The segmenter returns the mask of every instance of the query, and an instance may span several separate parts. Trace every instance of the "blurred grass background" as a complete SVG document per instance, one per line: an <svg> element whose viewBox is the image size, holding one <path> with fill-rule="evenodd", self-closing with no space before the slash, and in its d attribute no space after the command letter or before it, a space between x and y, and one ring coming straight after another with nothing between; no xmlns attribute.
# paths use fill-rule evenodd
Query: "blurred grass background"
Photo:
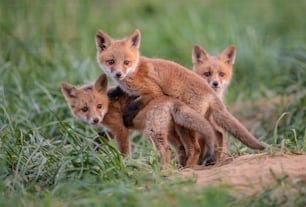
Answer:
<svg viewBox="0 0 306 207"><path fill-rule="evenodd" d="M36 0L1 0L0 5L0 146L1 206L99 206L103 204L109 206L123 205L128 206L180 206L205 204L209 206L224 206L234 201L224 188L210 189L197 189L192 181L169 180L160 175L158 160L156 154L144 139L134 138L135 153L133 160L122 158L112 146L107 144L102 152L98 154L91 150L92 141L96 136L96 130L72 118L59 89L60 82L65 81L75 84L82 84L94 80L101 72L95 60L95 33L97 29L102 29L114 37L122 38L138 27L142 33L141 53L145 56L171 59L191 69L191 49L194 44L200 44L211 54L217 54L231 44L237 45L237 56L234 68L234 78L226 96L226 101L229 106L237 105L241 106L236 115L250 112L252 123L259 125L252 132L264 142L278 146L285 140L289 150L301 151L305 150L306 97L305 93L306 81L306 23L305 19L306 1L268 0L249 1L237 0L211 0L171 1L153 0L149 1L135 0L91 0L44 1ZM279 102L273 105L273 112L268 118L259 112L264 108L269 110L269 101L277 96L282 100L292 100ZM276 120L285 112L289 112L278 125L278 133L273 135ZM255 103L255 108L243 108L244 103ZM261 199L251 200L257 205ZM258 100L266 100L256 105Z"/></svg>

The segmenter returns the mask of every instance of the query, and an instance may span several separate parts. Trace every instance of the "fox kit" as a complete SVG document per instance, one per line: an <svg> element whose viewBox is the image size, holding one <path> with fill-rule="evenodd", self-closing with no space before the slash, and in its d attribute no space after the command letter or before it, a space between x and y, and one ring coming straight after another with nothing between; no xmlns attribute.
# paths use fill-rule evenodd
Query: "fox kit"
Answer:
<svg viewBox="0 0 306 207"><path fill-rule="evenodd" d="M250 148L262 150L265 147L254 137L248 131L239 121L228 112L223 103L205 81L200 77L191 71L176 63L171 61L160 59L153 59L140 56L139 50L141 37L140 30L136 30L123 40L114 40L107 34L101 30L97 31L96 35L97 61L106 74L119 84L121 88L131 95L137 95L141 97L131 104L144 106L153 99L164 96L169 96L177 99L185 103L199 113L203 118L207 118L216 129L221 128L228 132ZM211 130L205 138L205 142L209 142L212 134ZM200 155L200 147L195 140L195 147Z"/></svg>
<svg viewBox="0 0 306 207"><path fill-rule="evenodd" d="M221 100L223 100L225 90L230 83L232 76L232 68L235 61L236 53L236 48L232 45L223 50L221 54L217 56L210 56L200 45L195 45L192 49L192 55L193 71L205 80L209 85L216 93ZM217 136L219 152L218 156L220 159L226 151L226 149L223 138L223 134L222 129L218 129L220 130L216 130L216 136ZM204 149L204 143L200 140L201 149ZM204 150L203 153L206 151Z"/></svg>
<svg viewBox="0 0 306 207"><path fill-rule="evenodd" d="M236 49L234 45L230 46L223 50L221 54L217 56L210 56L200 45L195 45L192 50L192 55L193 69L195 73L199 75L205 80L206 80L210 87L212 87L222 101L223 99L225 90L230 83L232 76L232 68L235 61L236 53Z"/></svg>
<svg viewBox="0 0 306 207"><path fill-rule="evenodd" d="M203 129L202 125L210 126L210 124L185 104L178 100L164 96L153 100L144 107L137 115L133 121L133 129L143 131L144 135L154 143L160 154L161 159L161 163L167 165L170 161L170 149L168 145L168 141L173 145L177 153L180 165L185 166L187 161L185 148L192 150L193 145L186 142L182 142L176 133L175 129L175 125L182 126L198 132L203 135L206 131L211 129L208 127ZM61 89L73 115L92 125L102 124L107 128L114 137L117 142L120 152L130 155L130 142L128 136L128 129L123 125L122 114L128 104L135 99L125 93L111 100L108 99L107 92L107 80L106 75L102 74L93 84L88 84L78 87L72 85L67 83L62 83ZM193 157L190 159L197 159L197 157ZM194 154L192 151L188 154Z"/></svg>

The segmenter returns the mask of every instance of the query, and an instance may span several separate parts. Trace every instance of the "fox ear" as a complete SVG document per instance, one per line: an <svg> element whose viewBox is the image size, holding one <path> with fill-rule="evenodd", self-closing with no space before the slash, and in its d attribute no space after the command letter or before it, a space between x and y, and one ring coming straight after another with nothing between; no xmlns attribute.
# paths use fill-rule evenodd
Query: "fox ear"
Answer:
<svg viewBox="0 0 306 207"><path fill-rule="evenodd" d="M209 55L202 47L198 45L194 45L192 49L192 60L193 64L200 63L202 63L208 59Z"/></svg>
<svg viewBox="0 0 306 207"><path fill-rule="evenodd" d="M224 50L221 54L220 56L222 60L228 64L229 64L233 65L235 61L236 55L236 47L233 45L230 46L225 49Z"/></svg>
<svg viewBox="0 0 306 207"><path fill-rule="evenodd" d="M106 92L108 83L107 76L105 74L101 74L97 80L95 81L94 86L95 90L97 90L99 92Z"/></svg>
<svg viewBox="0 0 306 207"><path fill-rule="evenodd" d="M133 32L128 36L127 41L130 47L134 48L139 49L140 45L141 38L141 34L139 29L135 29L137 30L133 30L135 31Z"/></svg>
<svg viewBox="0 0 306 207"><path fill-rule="evenodd" d="M101 51L103 51L107 49L111 44L112 40L110 36L101 30L98 30L96 33L96 48Z"/></svg>
<svg viewBox="0 0 306 207"><path fill-rule="evenodd" d="M77 91L78 89L74 86L68 83L61 83L61 90L63 94L66 99L75 98L77 97Z"/></svg>

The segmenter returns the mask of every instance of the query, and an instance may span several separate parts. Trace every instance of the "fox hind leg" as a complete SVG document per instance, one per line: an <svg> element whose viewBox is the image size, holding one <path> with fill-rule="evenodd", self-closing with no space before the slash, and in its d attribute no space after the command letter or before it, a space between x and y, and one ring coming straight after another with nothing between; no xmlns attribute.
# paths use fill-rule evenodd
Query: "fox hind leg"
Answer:
<svg viewBox="0 0 306 207"><path fill-rule="evenodd" d="M225 143L223 133L222 131L216 130L217 144L216 152L217 156L217 161L221 161L224 157L227 152L226 144Z"/></svg>
<svg viewBox="0 0 306 207"><path fill-rule="evenodd" d="M144 134L145 138L146 137L153 142L155 146L158 151L160 158L160 163L164 166L169 166L171 159L171 152L170 147L167 140L168 134L164 132L162 132L153 128L148 128L150 129L145 129Z"/></svg>
<svg viewBox="0 0 306 207"><path fill-rule="evenodd" d="M171 128L169 135L169 141L170 145L174 147L176 154L179 168L180 167L184 167L186 166L187 158L185 148L182 142L174 127Z"/></svg>
<svg viewBox="0 0 306 207"><path fill-rule="evenodd" d="M184 145L185 149L186 156L187 158L185 167L187 167L191 168L195 166L199 158L200 154L200 146L198 140L198 136L196 132L180 126L176 126L176 130L180 138L180 139Z"/></svg>

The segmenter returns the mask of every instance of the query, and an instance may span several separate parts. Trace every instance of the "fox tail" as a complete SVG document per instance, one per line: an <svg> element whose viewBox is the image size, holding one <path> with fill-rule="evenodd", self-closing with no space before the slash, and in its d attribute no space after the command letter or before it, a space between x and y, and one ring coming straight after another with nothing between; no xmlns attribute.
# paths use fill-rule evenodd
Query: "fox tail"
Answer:
<svg viewBox="0 0 306 207"><path fill-rule="evenodd" d="M265 148L248 130L231 114L227 111L224 105L219 104L215 104L209 111L210 115L210 119L213 124L215 124L223 129L236 138L244 144L252 149L261 150L265 149Z"/></svg>

